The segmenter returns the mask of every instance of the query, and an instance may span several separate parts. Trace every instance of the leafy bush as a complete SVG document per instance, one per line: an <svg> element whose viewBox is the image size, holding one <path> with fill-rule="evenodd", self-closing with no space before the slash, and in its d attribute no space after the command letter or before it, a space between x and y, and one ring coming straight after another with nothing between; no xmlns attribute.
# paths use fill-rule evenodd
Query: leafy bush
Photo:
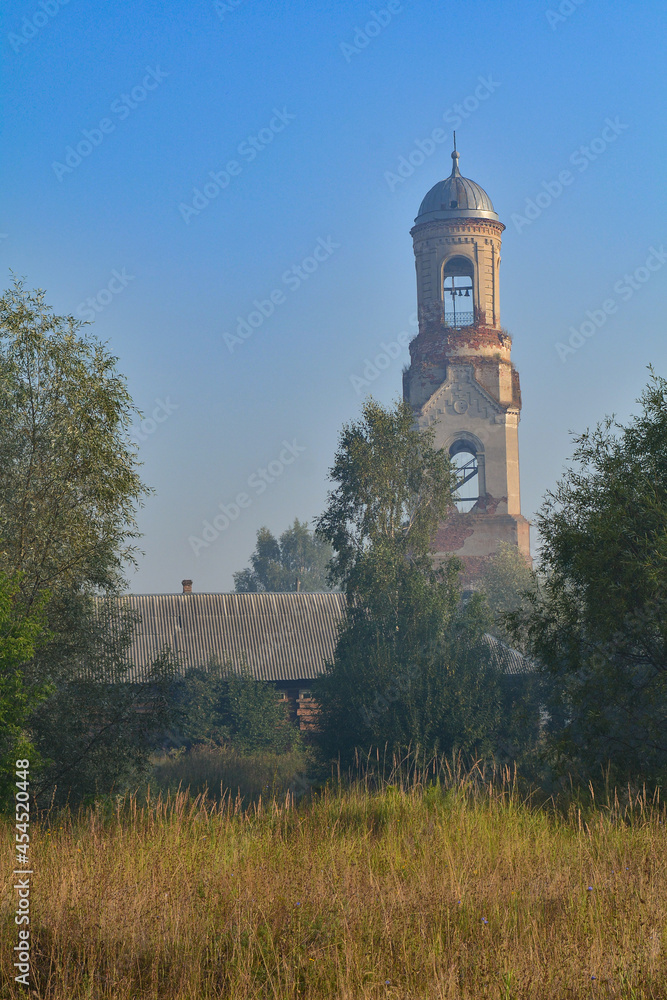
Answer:
<svg viewBox="0 0 667 1000"><path fill-rule="evenodd" d="M172 685L176 729L172 734L172 743L188 747L203 743L232 745L239 752L250 753L269 751L275 753L288 752L300 745L300 732L288 719L285 706L279 702L275 688L269 683L255 680L244 666L239 673L228 664L222 667L212 662L208 670L194 669Z"/></svg>

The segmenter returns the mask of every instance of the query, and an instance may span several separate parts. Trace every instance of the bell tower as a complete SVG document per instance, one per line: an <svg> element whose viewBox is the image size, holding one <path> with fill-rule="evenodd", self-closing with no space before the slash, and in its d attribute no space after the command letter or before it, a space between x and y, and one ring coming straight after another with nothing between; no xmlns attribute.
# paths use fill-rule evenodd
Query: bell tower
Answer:
<svg viewBox="0 0 667 1000"><path fill-rule="evenodd" d="M436 536L437 555L442 558L456 553L464 562L468 578L474 578L484 559L493 554L501 540L514 544L529 562L529 522L521 515L519 478L518 427L521 405L519 375L510 359L511 337L500 325L499 276L502 225L487 194L477 183L460 175L455 145L451 175L434 186L424 197L412 231L416 266L419 332L410 345L411 365L403 374L403 397L411 405L419 428L435 427L435 446L446 449L458 471L458 501Z"/></svg>

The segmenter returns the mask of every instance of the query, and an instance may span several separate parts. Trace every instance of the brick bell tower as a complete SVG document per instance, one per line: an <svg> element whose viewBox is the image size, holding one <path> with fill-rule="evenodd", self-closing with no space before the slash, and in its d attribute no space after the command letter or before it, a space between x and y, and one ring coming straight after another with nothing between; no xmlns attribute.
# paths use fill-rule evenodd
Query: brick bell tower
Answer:
<svg viewBox="0 0 667 1000"><path fill-rule="evenodd" d="M426 193L412 231L416 264L419 332L410 345L411 364L403 376L403 397L411 405L419 428L435 427L435 446L446 449L458 471L458 501L436 537L437 560L456 553L463 560L469 580L473 580L484 559L493 554L501 540L514 544L529 562L529 522L521 515L519 477L518 431L521 403L518 373L510 359L511 337L500 325L499 298L499 273L502 225L486 192L472 180L460 176L459 155L454 144L452 173Z"/></svg>

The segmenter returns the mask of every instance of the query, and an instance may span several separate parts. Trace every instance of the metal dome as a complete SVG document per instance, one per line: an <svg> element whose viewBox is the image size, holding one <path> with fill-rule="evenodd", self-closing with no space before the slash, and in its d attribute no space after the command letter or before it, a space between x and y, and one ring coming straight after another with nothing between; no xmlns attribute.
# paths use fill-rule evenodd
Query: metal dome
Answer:
<svg viewBox="0 0 667 1000"><path fill-rule="evenodd" d="M433 186L423 199L415 223L421 223L439 219L467 218L498 219L491 200L487 194L476 182L461 176L458 165L459 154L455 149L452 153L453 165L451 175Z"/></svg>

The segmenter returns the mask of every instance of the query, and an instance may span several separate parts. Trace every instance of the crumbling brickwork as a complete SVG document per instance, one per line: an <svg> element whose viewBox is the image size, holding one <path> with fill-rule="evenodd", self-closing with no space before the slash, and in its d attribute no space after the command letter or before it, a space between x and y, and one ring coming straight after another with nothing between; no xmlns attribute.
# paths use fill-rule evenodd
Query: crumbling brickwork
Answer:
<svg viewBox="0 0 667 1000"><path fill-rule="evenodd" d="M496 551L499 541L511 541L529 559L529 526L520 509L518 434L521 400L519 375L511 361L512 338L500 324L499 275L501 236L504 229L485 190L458 172L458 153L454 151L452 174L426 194L412 232L416 262L419 332L410 344L411 364L402 377L404 397L411 405L419 428L433 428L435 444L453 454L468 454L477 461L478 498L470 512L453 512L437 532L436 547L439 559L455 553L462 558L471 572ZM445 280L453 303L456 277L465 285L465 299L459 299L471 313L445 313Z"/></svg>

